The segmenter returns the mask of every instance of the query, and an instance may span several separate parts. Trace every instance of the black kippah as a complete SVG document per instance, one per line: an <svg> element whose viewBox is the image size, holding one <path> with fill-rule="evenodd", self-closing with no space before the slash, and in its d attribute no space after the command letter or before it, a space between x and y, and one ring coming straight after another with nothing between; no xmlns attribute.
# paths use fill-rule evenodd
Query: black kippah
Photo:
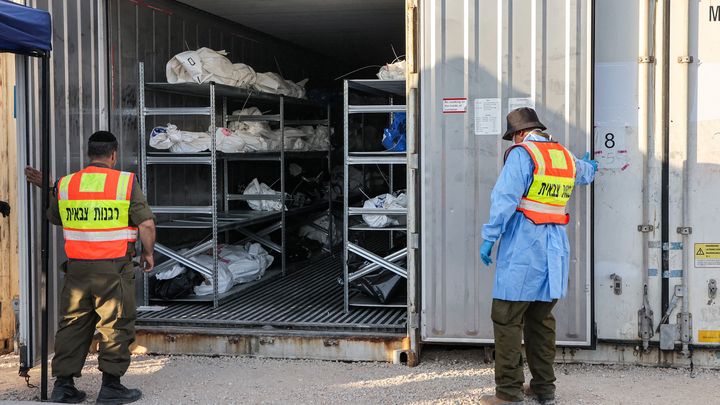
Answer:
<svg viewBox="0 0 720 405"><path fill-rule="evenodd" d="M90 136L89 141L90 142L117 142L116 138L111 132L107 131L97 131Z"/></svg>

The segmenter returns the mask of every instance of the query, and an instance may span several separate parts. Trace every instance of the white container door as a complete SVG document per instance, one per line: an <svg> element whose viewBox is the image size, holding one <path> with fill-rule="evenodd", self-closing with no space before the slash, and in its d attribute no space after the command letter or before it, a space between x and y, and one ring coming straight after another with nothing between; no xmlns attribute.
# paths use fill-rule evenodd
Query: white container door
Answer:
<svg viewBox="0 0 720 405"><path fill-rule="evenodd" d="M592 129L592 72L591 68L592 20L592 2L578 0L518 1L496 0L476 0L454 1L429 0L421 2L420 29L420 62L421 120L420 124L421 182L421 331L423 340L429 342L490 343L493 339L490 310L494 269L489 270L480 262L478 250L482 242L481 228L488 218L490 193L502 165L503 153L510 143L501 140L507 111L522 106L534 106L549 132L579 156L590 150ZM558 344L582 346L591 344L591 229L590 188L577 188L569 207L572 219L567 228L571 246L569 292L556 308Z"/></svg>

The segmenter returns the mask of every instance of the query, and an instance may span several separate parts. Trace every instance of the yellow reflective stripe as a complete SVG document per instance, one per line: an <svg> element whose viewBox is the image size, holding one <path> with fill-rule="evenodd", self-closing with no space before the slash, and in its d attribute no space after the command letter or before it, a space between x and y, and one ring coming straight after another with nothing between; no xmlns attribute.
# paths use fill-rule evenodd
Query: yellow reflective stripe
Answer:
<svg viewBox="0 0 720 405"><path fill-rule="evenodd" d="M565 153L561 150L552 149L548 151L551 160L551 164L554 169L566 170L568 166L567 167L567 162L565 157Z"/></svg>
<svg viewBox="0 0 720 405"><path fill-rule="evenodd" d="M526 142L522 144L526 146L530 151L534 157L534 164L536 165L537 175L545 175L545 164L544 159L541 152L537 146L532 142Z"/></svg>
<svg viewBox="0 0 720 405"><path fill-rule="evenodd" d="M129 222L129 200L118 201L114 200L59 200L59 210L63 226L67 228L86 230L97 230L123 228L128 226Z"/></svg>
<svg viewBox="0 0 720 405"><path fill-rule="evenodd" d="M58 185L58 196L60 200L66 200L68 199L68 195L69 185L70 181L74 175L75 174L72 174L62 177Z"/></svg>
<svg viewBox="0 0 720 405"><path fill-rule="evenodd" d="M536 202L525 199L522 199L518 207L522 209L528 210L541 213L550 214L558 214L562 215L566 214L565 206L555 206Z"/></svg>
<svg viewBox="0 0 720 405"><path fill-rule="evenodd" d="M116 195L116 200L128 200L130 197L127 192L131 174L127 172L121 172L119 177Z"/></svg>
<svg viewBox="0 0 720 405"><path fill-rule="evenodd" d="M131 229L127 229L111 231L101 231L97 232L89 231L76 231L65 229L63 231L64 237L66 241L104 242L115 241L119 241L136 240L137 236L137 230Z"/></svg>
<svg viewBox="0 0 720 405"><path fill-rule="evenodd" d="M571 197L575 182L574 178L568 178L555 176L539 175L535 175L526 197L531 200L542 203L565 206Z"/></svg>
<svg viewBox="0 0 720 405"><path fill-rule="evenodd" d="M103 192L105 188L105 183L107 176L105 173L80 173L81 177L79 189L80 192Z"/></svg>

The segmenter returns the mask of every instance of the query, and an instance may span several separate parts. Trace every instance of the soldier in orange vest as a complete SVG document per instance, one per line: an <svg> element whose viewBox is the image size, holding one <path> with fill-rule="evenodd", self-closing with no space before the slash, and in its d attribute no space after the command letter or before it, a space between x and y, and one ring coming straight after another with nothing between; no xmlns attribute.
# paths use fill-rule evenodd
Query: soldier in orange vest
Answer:
<svg viewBox="0 0 720 405"><path fill-rule="evenodd" d="M98 364L102 373L102 384L96 403L117 404L134 402L142 396L140 390L126 388L120 382L130 363L130 347L135 337L135 274L132 262L138 233L142 244L141 265L145 271L151 271L154 265L153 252L155 240L154 216L133 173L116 170L118 142L114 135L106 131L97 131L88 139L89 166L79 171L62 177L53 188L47 216L52 223L63 227L67 260L62 266L65 274L61 300L61 316L56 334L52 373L56 379L51 398L51 402L76 403L84 401L86 394L75 387L73 378L80 376L95 330L99 331L102 336L99 346ZM26 168L26 174L30 182L37 185L41 183L41 174L33 168Z"/></svg>
<svg viewBox="0 0 720 405"><path fill-rule="evenodd" d="M491 196L490 218L481 231L484 241L480 249L481 260L488 266L492 263L491 254L494 243L499 240L491 316L494 329L496 395L481 397L480 404L502 404L524 401L524 395L532 396L542 404L554 404L555 380L553 365L555 354L555 319L551 312L558 299L563 298L567 291L569 264L569 244L565 226L570 219L565 209L576 184L585 185L593 182L597 164L587 153L583 159L576 159L565 147L552 139L532 108L520 108L510 112L507 117L507 130L502 139L515 142L505 154L505 163ZM532 377L530 384L523 386L524 378L521 345L524 336L526 355Z"/></svg>

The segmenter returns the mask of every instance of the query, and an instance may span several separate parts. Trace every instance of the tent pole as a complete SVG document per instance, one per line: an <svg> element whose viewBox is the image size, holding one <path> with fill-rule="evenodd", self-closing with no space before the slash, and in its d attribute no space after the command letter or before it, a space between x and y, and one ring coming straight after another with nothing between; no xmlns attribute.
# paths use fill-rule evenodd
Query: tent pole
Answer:
<svg viewBox="0 0 720 405"><path fill-rule="evenodd" d="M48 358L49 324L48 305L50 296L49 291L50 282L49 277L49 240L50 226L46 214L49 205L50 153L50 127L49 123L50 105L50 82L49 78L50 70L49 63L50 53L46 51L42 59L42 91L41 124L40 128L41 134L42 177L41 198L42 203L41 218L41 287L44 294L41 299L41 393L41 401L47 400L48 380Z"/></svg>

